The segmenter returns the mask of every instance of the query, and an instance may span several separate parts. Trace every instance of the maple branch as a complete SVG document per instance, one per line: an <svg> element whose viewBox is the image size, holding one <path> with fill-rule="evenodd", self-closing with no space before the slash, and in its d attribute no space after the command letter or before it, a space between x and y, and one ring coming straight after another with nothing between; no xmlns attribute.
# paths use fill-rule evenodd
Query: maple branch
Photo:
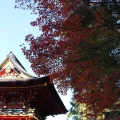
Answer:
<svg viewBox="0 0 120 120"><path fill-rule="evenodd" d="M93 49L94 50L93 53L92 53L88 56L75 60L67 60L63 62L78 62L86 60L90 60L86 58L90 57L100 48L104 46L110 42L116 39L116 38L120 38L120 36L118 37L116 37L108 41L107 41L98 47L96 48L89 48L83 51L81 51L73 53L68 53L71 54L77 54L81 52L88 51L89 49ZM118 42L117 41L116 45L119 43L119 39ZM101 55L97 53L97 54L94 55ZM102 49L100 49L100 50L101 50ZM104 50L103 49L103 51L104 51Z"/></svg>

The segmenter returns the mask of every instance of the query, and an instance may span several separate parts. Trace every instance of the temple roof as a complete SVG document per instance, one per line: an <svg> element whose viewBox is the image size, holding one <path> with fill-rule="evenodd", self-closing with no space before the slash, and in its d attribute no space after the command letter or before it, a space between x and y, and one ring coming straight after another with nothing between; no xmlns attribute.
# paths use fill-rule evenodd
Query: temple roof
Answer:
<svg viewBox="0 0 120 120"><path fill-rule="evenodd" d="M31 105L26 107L28 107L35 108L37 113L43 115L44 117L50 115L65 114L67 111L56 90L55 89L54 85L50 81L50 77L48 76L40 78L35 77L28 73L20 62L12 52L10 52L10 53L6 58L0 65L0 97L1 95L0 101L2 101L3 100L5 102L5 100L8 101L14 100L21 99L24 97L23 102L27 105ZM8 108L15 107L8 103L1 104L0 103L0 108L3 108L4 104L5 104ZM17 96L15 96L10 93L15 93L16 91L16 95ZM19 96L23 96L20 98ZM17 95L18 94L20 95L18 96ZM33 95L32 96L32 97L29 96ZM14 99L12 98L13 96L14 98ZM3 98L4 95L4 99Z"/></svg>
<svg viewBox="0 0 120 120"><path fill-rule="evenodd" d="M33 78L34 78L36 77L32 75L27 72L26 70L17 58L11 51L7 56L5 60L0 64L0 76L3 78L8 78L8 75L10 78L10 75L4 74L5 73L9 73L11 70L14 74L14 78L16 76L22 78L30 78L28 79ZM4 75L1 74L2 72L3 74Z"/></svg>

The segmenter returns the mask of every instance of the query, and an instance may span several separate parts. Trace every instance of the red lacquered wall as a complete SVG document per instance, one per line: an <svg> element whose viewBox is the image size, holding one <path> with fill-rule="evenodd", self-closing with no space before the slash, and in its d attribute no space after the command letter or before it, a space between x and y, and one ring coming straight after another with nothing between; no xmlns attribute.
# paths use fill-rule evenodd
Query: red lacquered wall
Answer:
<svg viewBox="0 0 120 120"><path fill-rule="evenodd" d="M0 118L0 120L36 120L38 119L33 116L23 116L17 115L19 116L6 115L1 115Z"/></svg>

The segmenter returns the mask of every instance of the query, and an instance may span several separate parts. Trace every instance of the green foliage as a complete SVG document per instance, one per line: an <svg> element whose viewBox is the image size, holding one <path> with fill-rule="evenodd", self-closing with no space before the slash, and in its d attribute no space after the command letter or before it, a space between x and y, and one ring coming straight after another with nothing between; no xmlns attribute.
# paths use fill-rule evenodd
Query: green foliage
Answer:
<svg viewBox="0 0 120 120"><path fill-rule="evenodd" d="M87 5L80 5L82 4L78 5L75 11L74 12L75 16L76 15L82 16L82 21L81 21L83 26L85 27L89 27L95 23L95 18L93 9L92 9Z"/></svg>
<svg viewBox="0 0 120 120"><path fill-rule="evenodd" d="M80 120L81 116L80 111L80 104L76 102L76 100L72 98L71 102L70 103L72 107L71 108L69 111L68 115L67 116L67 120L71 119L70 120L72 119L73 120Z"/></svg>

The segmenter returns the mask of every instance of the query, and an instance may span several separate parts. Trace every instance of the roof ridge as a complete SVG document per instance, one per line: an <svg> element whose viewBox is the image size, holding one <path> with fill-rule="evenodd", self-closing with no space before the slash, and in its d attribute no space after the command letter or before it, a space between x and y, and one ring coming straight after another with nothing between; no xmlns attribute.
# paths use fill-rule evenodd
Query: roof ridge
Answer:
<svg viewBox="0 0 120 120"><path fill-rule="evenodd" d="M27 76L31 78L35 78L36 77L28 73L24 67L20 62L15 55L15 53L14 55L12 51L10 51L10 52L7 56L5 60L0 64L0 69L2 69L6 63L8 59L9 61L10 59L10 61L16 69L17 69L22 73Z"/></svg>

